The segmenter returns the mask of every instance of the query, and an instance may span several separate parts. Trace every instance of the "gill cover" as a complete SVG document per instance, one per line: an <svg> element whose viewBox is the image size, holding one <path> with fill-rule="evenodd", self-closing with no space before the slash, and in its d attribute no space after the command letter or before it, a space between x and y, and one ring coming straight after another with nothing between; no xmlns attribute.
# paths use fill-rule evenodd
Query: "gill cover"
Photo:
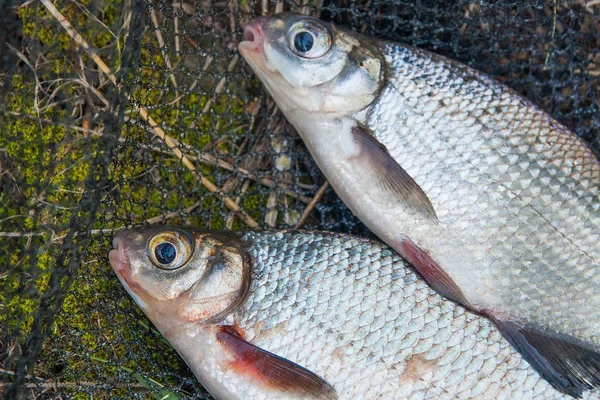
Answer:
<svg viewBox="0 0 600 400"><path fill-rule="evenodd" d="M184 294L180 310L181 315L188 321L202 321L208 323L218 322L225 317L243 301L249 289L250 279L250 267L248 255L237 239L222 232L221 237L212 236L213 246L208 257L205 272L201 279Z"/></svg>

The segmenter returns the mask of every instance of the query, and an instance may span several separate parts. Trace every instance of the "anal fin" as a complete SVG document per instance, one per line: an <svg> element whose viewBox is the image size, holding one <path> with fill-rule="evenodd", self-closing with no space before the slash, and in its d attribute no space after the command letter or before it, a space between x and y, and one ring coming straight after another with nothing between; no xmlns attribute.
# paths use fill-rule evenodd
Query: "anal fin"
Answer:
<svg viewBox="0 0 600 400"><path fill-rule="evenodd" d="M217 340L231 352L235 358L232 367L242 374L249 374L259 382L267 387L286 394L290 398L310 398L327 400L338 399L334 388L324 380L309 370L291 361L260 348L246 341L243 336L235 326L227 325L220 325L217 332Z"/></svg>
<svg viewBox="0 0 600 400"><path fill-rule="evenodd" d="M558 337L527 327L520 326L516 323L499 320L489 315L507 340L532 366L537 372L553 386L562 392L577 398L581 398L583 391L600 387L600 354L574 338L568 337Z"/></svg>

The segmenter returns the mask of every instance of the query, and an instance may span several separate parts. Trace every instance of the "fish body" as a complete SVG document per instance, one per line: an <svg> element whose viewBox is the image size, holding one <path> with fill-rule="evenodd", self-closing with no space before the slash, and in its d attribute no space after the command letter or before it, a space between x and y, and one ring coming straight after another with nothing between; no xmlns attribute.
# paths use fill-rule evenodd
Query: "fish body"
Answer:
<svg viewBox="0 0 600 400"><path fill-rule="evenodd" d="M556 399L569 397L554 389L506 341L491 322L438 295L389 247L377 241L353 236L322 232L261 232L229 233L186 230L167 226L118 233L109 259L123 285L158 329L180 354L207 390L218 399L269 399L273 398L346 399ZM156 262L155 254L161 243L173 243L180 258L166 268Z"/></svg>
<svg viewBox="0 0 600 400"><path fill-rule="evenodd" d="M600 162L582 140L514 91L468 67L438 55L405 45L371 38L298 14L283 14L251 21L238 48L305 142L314 159L341 199L373 232L408 260L437 292L491 318L507 338L543 376L560 389L575 396L600 382Z"/></svg>

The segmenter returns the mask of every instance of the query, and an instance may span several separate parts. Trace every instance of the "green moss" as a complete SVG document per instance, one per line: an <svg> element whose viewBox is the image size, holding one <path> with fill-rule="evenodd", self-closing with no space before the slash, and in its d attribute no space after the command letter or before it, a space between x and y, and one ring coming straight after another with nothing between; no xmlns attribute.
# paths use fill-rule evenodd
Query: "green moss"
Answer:
<svg viewBox="0 0 600 400"><path fill-rule="evenodd" d="M27 217L24 221L24 225L27 230L29 230L33 229L35 224L33 218Z"/></svg>
<svg viewBox="0 0 600 400"><path fill-rule="evenodd" d="M40 271L47 271L50 269L52 262L53 258L51 256L48 252L44 252L40 254L39 253L37 260L37 265Z"/></svg>
<svg viewBox="0 0 600 400"><path fill-rule="evenodd" d="M261 197L260 193L256 190L252 191L249 191L246 195L244 199L243 208L246 210L256 210L258 209L260 205Z"/></svg>
<svg viewBox="0 0 600 400"><path fill-rule="evenodd" d="M12 288L12 292L16 292L20 285L19 286L19 282L16 276L14 275L12 276L10 276L7 280L7 285L11 290ZM15 260L15 262L13 264L17 262Z"/></svg>
<svg viewBox="0 0 600 400"><path fill-rule="evenodd" d="M84 346L91 351L95 350L97 346L96 340L96 336L93 334L89 332L84 332L82 336L81 337L81 342L83 346Z"/></svg>
<svg viewBox="0 0 600 400"><path fill-rule="evenodd" d="M82 181L88 176L89 172L89 165L85 163L77 163L79 164L75 164L73 168L71 168L70 173L70 179L80 182Z"/></svg>
<svg viewBox="0 0 600 400"><path fill-rule="evenodd" d="M23 101L22 97L19 95L18 95L11 97L9 100L9 107L11 111L16 112L21 112Z"/></svg>
<svg viewBox="0 0 600 400"><path fill-rule="evenodd" d="M11 80L11 84L12 88L17 90L22 91L24 90L26 86L25 85L24 80L22 76L18 74L14 74Z"/></svg>
<svg viewBox="0 0 600 400"><path fill-rule="evenodd" d="M13 295L13 297L7 302L6 306L12 318L8 318L7 324L9 329L18 331L27 332L30 330L33 323L33 313L37 306L37 303L32 299L17 295Z"/></svg>
<svg viewBox="0 0 600 400"><path fill-rule="evenodd" d="M215 213L215 214L211 220L211 229L220 230L225 229L225 221L223 217L222 218L221 213Z"/></svg>
<svg viewBox="0 0 600 400"><path fill-rule="evenodd" d="M77 305L78 303L76 298L73 294L69 294L65 299L63 303L63 311L68 314L74 314L77 310Z"/></svg>
<svg viewBox="0 0 600 400"><path fill-rule="evenodd" d="M16 157L20 154L20 150L21 148L18 142L11 142L6 145L6 153L8 157Z"/></svg>
<svg viewBox="0 0 600 400"><path fill-rule="evenodd" d="M13 203L6 193L0 193L0 219L13 215L22 215L9 223L15 223L14 230L49 233L42 237L11 239L10 252L0 248L0 264L9 264L12 273L0 280L0 324L19 338L27 337L41 297L51 289L52 273L56 273L55 259L61 250L59 237L67 233L69 225L83 198L84 182L92 172L97 179L99 171L90 168L92 160L103 151L96 136L82 139L82 131L64 127L81 124L80 115L71 115L73 107L48 99L43 91L35 91L35 81L26 67L10 81L10 95L3 108L20 115L6 114L0 145L18 185L19 200ZM186 371L184 363L160 335L149 335L139 322L149 323L130 298L125 295L105 259L110 239L95 237L90 246L85 247L83 264L67 273L75 276L53 326L44 351L50 360L40 368L51 371L55 353L70 361L59 379L64 382L91 381L110 382L127 367L131 370L132 382L149 382L156 362L169 368L160 383L181 384L180 374ZM195 214L187 222L217 229L225 229L227 213L220 200L203 188L191 172L175 157L139 148L126 142L119 153L120 163L111 163L105 203L109 205L94 223L94 228L108 229L188 207L202 199L202 208L214 210L208 221ZM218 147L225 155L232 151L236 135L233 129L244 114L244 103L235 97L235 87L212 99L211 111L200 113L211 97L199 92L185 93L188 83L179 82L179 90L165 90L173 87L164 68L164 55L159 51L155 35L150 31L144 34L139 68L128 72L129 78L143 81L131 93L133 98L148 106L151 116L159 122L167 134L198 149L218 141ZM37 76L47 90L49 82L78 75L74 65L81 58L85 66L88 56L72 50L72 41L55 19L39 4L29 3L17 10L22 21L24 38L49 49ZM116 38L73 3L57 0L55 5L93 47L107 49L101 52L103 60L116 72L120 63L119 55L110 51L110 47L122 49L123 37ZM107 26L115 26L122 13L123 1L106 0L89 9ZM155 145L153 134L139 127L126 126L122 133L124 139L136 143ZM82 98L82 88L65 83L51 87L57 99ZM251 185L242 207L257 211L262 197ZM78 393L78 388L64 397L73 398L104 398L107 392ZM202 173L209 178L218 168L196 163ZM132 397L128 389L114 389L111 394L123 398ZM242 219L235 217L233 229L243 227ZM95 362L99 368L90 368L93 357L109 362ZM148 393L163 393L150 383ZM169 55L174 66L180 61L177 55ZM81 4L90 4L92 0L82 0ZM59 284L67 285L65 276ZM128 216L125 221L114 217ZM63 125L44 121L60 121ZM175 189L170 191L160 190L166 187Z"/></svg>
<svg viewBox="0 0 600 400"><path fill-rule="evenodd" d="M43 273L37 278L35 283L37 290L41 293L45 292L50 289L50 284L49 286L50 278L50 274L48 273Z"/></svg>

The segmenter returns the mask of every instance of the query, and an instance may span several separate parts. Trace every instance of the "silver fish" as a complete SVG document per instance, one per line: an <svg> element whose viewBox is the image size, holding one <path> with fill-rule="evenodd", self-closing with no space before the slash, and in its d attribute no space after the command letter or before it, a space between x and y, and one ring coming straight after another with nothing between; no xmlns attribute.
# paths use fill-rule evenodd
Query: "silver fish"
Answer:
<svg viewBox="0 0 600 400"><path fill-rule="evenodd" d="M556 399L569 397L551 387L502 337L491 322L438 295L393 250L379 242L348 235L314 232L256 232L236 233L212 232L166 227L153 227L145 229L121 232L114 238L110 261L124 287L167 340L174 346L206 389L218 399L502 399Z"/></svg>
<svg viewBox="0 0 600 400"><path fill-rule="evenodd" d="M562 391L577 396L584 390L600 384L600 162L582 140L517 93L470 68L446 58L402 44L369 38L307 16L286 13L257 19L247 25L239 50L301 137L329 182L348 207L378 236L408 260L437 292L493 319L507 340L550 382Z"/></svg>

